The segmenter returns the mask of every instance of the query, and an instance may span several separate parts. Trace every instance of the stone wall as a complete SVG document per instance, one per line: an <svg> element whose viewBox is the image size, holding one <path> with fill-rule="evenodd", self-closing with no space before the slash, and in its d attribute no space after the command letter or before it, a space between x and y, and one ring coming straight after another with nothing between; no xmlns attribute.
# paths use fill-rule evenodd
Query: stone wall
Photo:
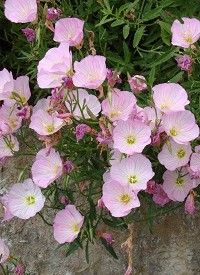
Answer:
<svg viewBox="0 0 200 275"><path fill-rule="evenodd" d="M25 264L30 275L65 275L69 274L76 275L123 275L126 269L127 261L125 252L121 250L121 244L127 239L127 232L113 232L116 240L114 246L120 260L113 259L105 250L100 243L98 243L90 247L90 264L88 265L85 260L84 250L79 250L74 254L67 258L65 256L65 252L63 248L58 249L58 244L53 240L52 228L44 223L39 216L37 216L25 222L17 219L15 219L0 226L0 235L7 240L13 255L20 257ZM184 215L183 211L178 210L176 214L171 214L164 217L153 227L153 233L150 233L146 224L134 224L134 234L133 238L134 242L133 257L133 261L136 275L195 275L200 274L200 215L197 213L194 217ZM20 159L16 160L12 159L1 172L0 176L1 192L11 184L17 181L18 173L17 167L22 167L28 160Z"/></svg>

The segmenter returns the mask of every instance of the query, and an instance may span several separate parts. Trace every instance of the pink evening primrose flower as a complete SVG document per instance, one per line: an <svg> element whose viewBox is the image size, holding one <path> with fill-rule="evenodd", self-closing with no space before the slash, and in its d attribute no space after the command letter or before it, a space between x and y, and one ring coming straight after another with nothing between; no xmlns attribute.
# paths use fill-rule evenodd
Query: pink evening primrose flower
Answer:
<svg viewBox="0 0 200 275"><path fill-rule="evenodd" d="M120 120L126 121L129 117L136 103L136 99L134 95L131 93L127 91L121 91L117 89L113 89L111 96L111 98L106 98L102 103L102 113L110 119L110 121L114 122Z"/></svg>
<svg viewBox="0 0 200 275"><path fill-rule="evenodd" d="M37 111L42 109L43 111L48 112L52 110L51 102L51 98L49 95L47 98L43 98L37 101L36 105L33 106L32 112L33 114L37 112Z"/></svg>
<svg viewBox="0 0 200 275"><path fill-rule="evenodd" d="M2 264L9 258L10 252L8 247L5 243L3 239L0 239L0 264Z"/></svg>
<svg viewBox="0 0 200 275"><path fill-rule="evenodd" d="M161 164L165 166L165 168L171 171L173 171L178 168L182 166L184 166L189 162L190 156L192 153L191 145L189 144L179 144L174 141L171 138L170 141L166 142L163 147L161 152L158 155L158 159Z"/></svg>
<svg viewBox="0 0 200 275"><path fill-rule="evenodd" d="M14 217L11 213L8 208L8 194L6 194L1 197L0 198L0 202L3 206L4 210L4 214L3 218L1 222L9 221L10 220Z"/></svg>
<svg viewBox="0 0 200 275"><path fill-rule="evenodd" d="M160 110L152 107L151 107L148 106L143 109L147 116L147 123L150 127L152 131L153 130L155 129L157 125L161 125L161 122L162 114Z"/></svg>
<svg viewBox="0 0 200 275"><path fill-rule="evenodd" d="M5 3L5 15L11 22L18 23L24 23L33 22L37 17L37 1L35 0L6 0Z"/></svg>
<svg viewBox="0 0 200 275"><path fill-rule="evenodd" d="M141 154L134 154L134 155L128 158L122 159L120 163L113 164L111 167L110 171L110 175L113 180L118 181L121 185L125 186L129 185L133 191L137 193L141 190L145 190L147 187L147 182L152 179L153 175L154 177L154 172L153 172L151 163L146 157Z"/></svg>
<svg viewBox="0 0 200 275"><path fill-rule="evenodd" d="M189 111L187 110L185 111L181 111L168 114L165 114L162 119L163 124L163 128L166 133L173 138L174 141L180 144L188 143L188 142L193 140L199 136L199 128L197 124L195 122L195 118L193 114Z"/></svg>
<svg viewBox="0 0 200 275"><path fill-rule="evenodd" d="M4 136L0 137L0 159L4 157L14 156L13 155L13 153L19 150L19 144L17 140L17 138L12 135L6 135L8 136Z"/></svg>
<svg viewBox="0 0 200 275"><path fill-rule="evenodd" d="M31 118L31 122L29 126L32 129L40 135L44 136L49 135L51 135L55 133L62 128L63 124L64 126L64 121L56 116L56 114L54 114L50 115L50 114L42 110L39 110L33 114Z"/></svg>
<svg viewBox="0 0 200 275"><path fill-rule="evenodd" d="M32 169L31 168L33 182L38 186L44 188L45 188L61 176L63 172L63 164L60 156L58 152L54 151L56 150L52 148L50 150L45 148L46 149L42 149L37 153L35 161L33 164Z"/></svg>
<svg viewBox="0 0 200 275"><path fill-rule="evenodd" d="M70 243L74 241L77 238L84 221L84 218L76 208L74 205L68 205L64 208L66 209L61 210L56 214L53 225L54 235L55 240L59 243L61 244L66 243Z"/></svg>
<svg viewBox="0 0 200 275"><path fill-rule="evenodd" d="M6 104L4 104L0 109L0 135L3 134L3 135L10 134L15 132L21 127L22 119L17 115L18 111L17 106L10 106Z"/></svg>
<svg viewBox="0 0 200 275"><path fill-rule="evenodd" d="M68 109L77 119L82 118L89 119L89 118L98 116L98 115L101 110L101 105L98 99L95 95L91 95L84 89L79 89L68 93L67 95L67 99L65 102L66 106Z"/></svg>
<svg viewBox="0 0 200 275"><path fill-rule="evenodd" d="M83 31L84 21L77 18L63 18L59 20L55 23L54 41L59 42L66 42L70 45L68 46L75 46L80 45L83 39Z"/></svg>
<svg viewBox="0 0 200 275"><path fill-rule="evenodd" d="M63 42L57 47L49 49L42 60L39 62L38 66L37 81L40 88L53 88L60 87L64 82L63 77L64 79L67 75L71 73L72 67L72 53L69 51L69 47L68 43Z"/></svg>
<svg viewBox="0 0 200 275"><path fill-rule="evenodd" d="M32 217L43 208L45 200L45 198L42 193L40 189L37 185L35 185L31 179L27 179L22 183L17 183L13 185L8 193L8 208L12 215L22 219L28 219Z"/></svg>
<svg viewBox="0 0 200 275"><path fill-rule="evenodd" d="M163 183L163 189L171 200L180 202L184 201L191 189L193 189L194 186L189 174L188 174L186 169L182 169L181 173L178 171L170 171L168 170L164 172L163 177L164 182Z"/></svg>
<svg viewBox="0 0 200 275"><path fill-rule="evenodd" d="M132 77L128 80L131 90L136 94L141 93L143 91L147 89L147 85L145 77L141 75L136 75Z"/></svg>
<svg viewBox="0 0 200 275"><path fill-rule="evenodd" d="M125 153L126 154L131 155L135 153L141 153L145 147L147 145L151 143L151 131L150 127L139 121L134 121L129 120L125 121L119 121L113 131L113 142L114 140L113 148L118 149L121 153Z"/></svg>
<svg viewBox="0 0 200 275"><path fill-rule="evenodd" d="M110 211L112 216L117 217L122 217L127 215L130 213L132 209L140 206L140 202L137 196L133 191L132 193L132 188L128 185L121 185L119 182L112 180L111 181L105 182L103 186L103 194L102 198L103 202L108 210Z"/></svg>
<svg viewBox="0 0 200 275"><path fill-rule="evenodd" d="M14 82L12 74L12 72L10 72L6 69L4 67L4 69L0 71L0 100L4 100L7 94L13 91L14 89Z"/></svg>
<svg viewBox="0 0 200 275"><path fill-rule="evenodd" d="M186 18L184 17L182 18L183 22L182 24L179 20L175 20L172 25L171 29L172 35L172 44L176 46L179 46L184 48L188 48L197 41L199 40L200 36L200 22L198 19L194 18Z"/></svg>
<svg viewBox="0 0 200 275"><path fill-rule="evenodd" d="M181 111L185 110L185 106L189 103L187 93L179 84L173 83L162 83L164 84L159 84L153 87L153 98L156 108L165 113L167 113Z"/></svg>
<svg viewBox="0 0 200 275"><path fill-rule="evenodd" d="M200 177L200 153L196 152L192 154L191 157L190 164L190 168L195 175Z"/></svg>
<svg viewBox="0 0 200 275"><path fill-rule="evenodd" d="M98 55L94 56L90 55L81 60L80 62L76 61L74 63L74 67L75 73L72 78L74 86L82 88L97 89L99 88L106 78L107 73L106 62L106 58L103 56Z"/></svg>
<svg viewBox="0 0 200 275"><path fill-rule="evenodd" d="M17 78L14 81L14 87L13 91L10 92L12 93L7 93L7 94L4 99L6 103L10 103L12 104L16 103L19 105L25 105L31 96L31 93L29 83L29 77L27 76L21 76Z"/></svg>

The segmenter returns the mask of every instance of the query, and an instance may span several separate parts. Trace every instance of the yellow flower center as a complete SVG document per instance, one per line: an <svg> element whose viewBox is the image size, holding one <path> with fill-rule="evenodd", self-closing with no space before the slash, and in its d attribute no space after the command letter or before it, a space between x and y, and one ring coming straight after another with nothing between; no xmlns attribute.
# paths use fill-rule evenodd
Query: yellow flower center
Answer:
<svg viewBox="0 0 200 275"><path fill-rule="evenodd" d="M31 205L35 204L36 200L35 196L29 195L31 196L27 196L25 199L25 201L27 205Z"/></svg>
<svg viewBox="0 0 200 275"><path fill-rule="evenodd" d="M178 134L177 130L175 128L171 128L170 131L171 136L177 136Z"/></svg>
<svg viewBox="0 0 200 275"><path fill-rule="evenodd" d="M55 128L54 125L50 124L46 126L46 129L49 134L54 132Z"/></svg>
<svg viewBox="0 0 200 275"><path fill-rule="evenodd" d="M127 138L127 142L130 146L131 145L135 144L136 140L133 136L128 136Z"/></svg>
<svg viewBox="0 0 200 275"><path fill-rule="evenodd" d="M168 106L165 104L163 104L160 106L161 110L166 109Z"/></svg>
<svg viewBox="0 0 200 275"><path fill-rule="evenodd" d="M176 185L181 186L184 184L184 179L180 177L179 176L176 180Z"/></svg>
<svg viewBox="0 0 200 275"><path fill-rule="evenodd" d="M137 182L138 180L136 176L134 175L135 176L130 176L129 179L128 179L130 184L138 183Z"/></svg>
<svg viewBox="0 0 200 275"><path fill-rule="evenodd" d="M79 228L78 224L74 224L72 227L74 232L77 233L79 232Z"/></svg>
<svg viewBox="0 0 200 275"><path fill-rule="evenodd" d="M129 194L122 194L120 197L120 202L124 203L125 204L129 203L131 199L131 198Z"/></svg>
<svg viewBox="0 0 200 275"><path fill-rule="evenodd" d="M182 158L186 155L186 151L182 148L178 150L177 153L177 157L181 159Z"/></svg>
<svg viewBox="0 0 200 275"><path fill-rule="evenodd" d="M194 43L193 42L192 36L191 35L187 35L186 37L185 35L185 41L190 44Z"/></svg>
<svg viewBox="0 0 200 275"><path fill-rule="evenodd" d="M121 113L120 111L112 111L110 114L110 118L114 118L119 116Z"/></svg>

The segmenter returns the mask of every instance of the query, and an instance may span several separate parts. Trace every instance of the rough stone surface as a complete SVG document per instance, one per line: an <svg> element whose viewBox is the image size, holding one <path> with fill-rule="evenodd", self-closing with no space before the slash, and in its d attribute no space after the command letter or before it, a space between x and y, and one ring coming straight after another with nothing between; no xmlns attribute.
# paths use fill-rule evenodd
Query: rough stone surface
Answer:
<svg viewBox="0 0 200 275"><path fill-rule="evenodd" d="M123 275L127 266L127 261L125 252L121 250L121 244L127 239L127 232L114 232L116 241L114 246L119 257L119 261L114 259L104 250L100 243L98 243L90 247L90 265L86 263L84 251L80 249L66 259L64 248L59 248L53 238L51 226L46 226L39 216L37 216L25 222L17 219L15 219L8 223L1 225L0 230L1 237L8 241L13 256L20 257L27 267L27 272L32 275L65 275L69 274L74 275ZM196 214L194 217L186 216L181 209L175 214L171 214L164 217L153 227L153 233L151 233L145 223L134 224L134 234L133 238L134 242L133 257L133 261L136 275L195 275L200 274L200 239L199 235L200 221L200 215ZM21 159L16 160L12 159L0 173L0 189L2 193L11 184L17 181L19 172L17 168L21 168L27 164L27 160Z"/></svg>

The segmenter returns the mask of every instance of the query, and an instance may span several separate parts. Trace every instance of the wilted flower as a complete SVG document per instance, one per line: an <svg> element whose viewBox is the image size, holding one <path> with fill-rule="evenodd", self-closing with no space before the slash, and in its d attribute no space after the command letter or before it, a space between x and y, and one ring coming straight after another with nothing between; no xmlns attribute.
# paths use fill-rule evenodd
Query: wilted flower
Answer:
<svg viewBox="0 0 200 275"><path fill-rule="evenodd" d="M51 7L53 8L48 8L46 16L46 19L50 21L53 21L59 18L61 13L61 10L57 8Z"/></svg>
<svg viewBox="0 0 200 275"><path fill-rule="evenodd" d="M18 23L24 23L33 22L37 17L37 1L35 0L6 0L5 3L5 15L11 22Z"/></svg>
<svg viewBox="0 0 200 275"><path fill-rule="evenodd" d="M128 80L131 90L135 93L136 93L136 94L141 92L147 89L147 85L145 77L141 75L136 75L132 77Z"/></svg>
<svg viewBox="0 0 200 275"><path fill-rule="evenodd" d="M185 202L185 213L188 214L192 215L194 214L196 209L195 205L195 201L194 192L191 191L187 198Z"/></svg>
<svg viewBox="0 0 200 275"><path fill-rule="evenodd" d="M17 264L17 265L14 270L14 275L25 275L25 269L24 265L20 264Z"/></svg>
<svg viewBox="0 0 200 275"><path fill-rule="evenodd" d="M66 243L70 243L74 241L77 238L84 221L84 218L79 212L74 205L68 205L64 208L66 209L61 210L56 214L53 225L54 233L54 237L57 242L61 244Z"/></svg>
<svg viewBox="0 0 200 275"><path fill-rule="evenodd" d="M59 20L58 20L55 25L54 40L54 41L59 42L66 42L70 45L68 46L77 46L82 43L83 37L83 31L84 21L77 18L63 18Z"/></svg>
<svg viewBox="0 0 200 275"><path fill-rule="evenodd" d="M85 134L89 133L91 130L91 129L88 125L84 124L79 124L76 126L75 133L77 141L79 141L83 139L84 138Z"/></svg>
<svg viewBox="0 0 200 275"><path fill-rule="evenodd" d="M66 160L63 164L64 171L67 173L71 173L74 169L75 167L72 161L70 160Z"/></svg>
<svg viewBox="0 0 200 275"><path fill-rule="evenodd" d="M179 56L176 58L177 64L180 69L184 71L190 72L191 71L193 62L191 57L190 56L185 54L186 55Z"/></svg>
<svg viewBox="0 0 200 275"><path fill-rule="evenodd" d="M0 202L3 206L4 210L4 215L2 221L3 222L11 220L13 217L12 213L9 211L8 204L8 194L4 194L1 198L0 196Z"/></svg>
<svg viewBox="0 0 200 275"><path fill-rule="evenodd" d="M108 81L108 83L110 87L114 87L116 85L114 84L121 83L121 79L120 78L119 73L117 73L117 72L110 69L107 70L107 75L106 77Z"/></svg>
<svg viewBox="0 0 200 275"><path fill-rule="evenodd" d="M113 234L108 232L102 232L101 234L100 232L100 237L106 241L108 245L112 245L114 242Z"/></svg>
<svg viewBox="0 0 200 275"><path fill-rule="evenodd" d="M163 206L169 202L170 202L170 200L168 196L163 189L163 186L161 184L157 184L156 183L155 188L153 195L153 201L157 204L161 206Z"/></svg>
<svg viewBox="0 0 200 275"><path fill-rule="evenodd" d="M35 30L27 27L28 28L22 29L22 31L26 38L29 43L30 41L30 43L34 41L36 37L36 33Z"/></svg>

